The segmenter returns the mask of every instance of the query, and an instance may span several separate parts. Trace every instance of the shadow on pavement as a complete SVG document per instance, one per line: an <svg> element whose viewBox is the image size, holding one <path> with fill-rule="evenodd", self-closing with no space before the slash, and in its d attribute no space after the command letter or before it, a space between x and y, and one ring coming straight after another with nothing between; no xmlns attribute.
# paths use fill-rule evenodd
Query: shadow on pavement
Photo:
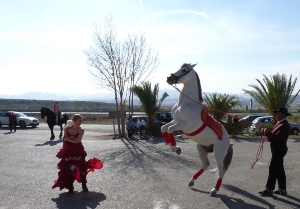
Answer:
<svg viewBox="0 0 300 209"><path fill-rule="evenodd" d="M50 141L51 140L47 141L42 144L37 144L34 146L46 146L44 145L55 146L57 144L63 142L60 140L56 140Z"/></svg>
<svg viewBox="0 0 300 209"><path fill-rule="evenodd" d="M15 133L13 132L7 131L9 132L4 133L4 135L11 134Z"/></svg>
<svg viewBox="0 0 300 209"><path fill-rule="evenodd" d="M23 130L28 131L31 130L36 129L39 127L34 127L28 126L24 128L18 127L18 125L16 130L18 131L19 130ZM1 129L10 131L9 126L3 127L2 125Z"/></svg>
<svg viewBox="0 0 300 209"><path fill-rule="evenodd" d="M274 208L274 205L273 205L264 199L259 196L254 195L246 191L234 186L225 184L221 186L223 187L222 188L233 192L239 195L243 196L260 203L267 206L268 209L269 208ZM266 208L266 207L261 207L246 203L242 200L238 198L232 198L224 195L220 195L221 200L230 208Z"/></svg>
<svg viewBox="0 0 300 209"><path fill-rule="evenodd" d="M293 142L298 143L300 142L300 139L292 138Z"/></svg>
<svg viewBox="0 0 300 209"><path fill-rule="evenodd" d="M234 192L238 194L246 197L260 203L265 205L269 208L274 208L274 206L270 203L266 201L266 200L240 189L240 188L230 185L222 185L223 188ZM282 203L282 204L284 208L288 207L289 208L300 208L300 199L289 195L285 196L275 195L272 196L274 197L269 197L278 202ZM236 208L234 207L237 203L238 208L260 208L262 207L254 206L250 205L245 203L241 204L241 201L244 202L236 198L230 198L223 196L225 195L220 195L220 197L224 203L229 207L227 208ZM232 199L235 201L230 200L230 204L228 204L228 199Z"/></svg>
<svg viewBox="0 0 300 209"><path fill-rule="evenodd" d="M184 158L178 157L178 155L170 150L168 151L164 151L156 147L147 140L143 140L135 139L131 137L130 139L126 138L122 138L121 140L127 148L118 151L114 153L110 153L110 158L114 159L120 156L126 152L129 151L131 155L131 160L126 162L122 161L122 167L127 168L125 167L134 166L144 169L147 174L148 167L147 169L144 164L147 164L147 160L151 160L164 165L170 165L173 161L175 166L179 167L183 165L188 166L193 166L191 167L197 166L198 162L200 165L200 160L196 163L192 160ZM157 139L164 140L159 138Z"/></svg>
<svg viewBox="0 0 300 209"><path fill-rule="evenodd" d="M274 200L276 200L276 201L284 203L285 205L290 207L293 206L295 208L300 208L300 199L289 195L285 196L274 195ZM295 202L290 202L292 201L288 200L288 198L294 201L295 201ZM296 202L297 202L298 203L294 203Z"/></svg>
<svg viewBox="0 0 300 209"><path fill-rule="evenodd" d="M248 192L234 186L228 185L222 185L221 189L224 189L229 190L236 193L236 194L241 195L257 202L259 202L262 204L266 205L266 207L263 207L248 203L244 202L244 200L225 195L220 194L216 194L218 195L214 198L220 198L222 201L227 207L227 208L234 209L249 208L254 209L273 208L275 207L267 201ZM202 191L194 188L190 188L191 190L209 195L210 193L206 191Z"/></svg>
<svg viewBox="0 0 300 209"><path fill-rule="evenodd" d="M261 142L261 137L253 138L240 138L236 137L238 138L230 138L232 139L236 142L240 142L244 141L248 142L259 143Z"/></svg>
<svg viewBox="0 0 300 209"><path fill-rule="evenodd" d="M99 206L102 201L106 200L106 196L102 193L94 192L86 192L88 193L78 192L74 191L74 194L70 194L67 192L59 194L59 197L50 199L57 204L57 208L61 209L68 208L76 208L80 209L93 208L97 208L97 206Z"/></svg>

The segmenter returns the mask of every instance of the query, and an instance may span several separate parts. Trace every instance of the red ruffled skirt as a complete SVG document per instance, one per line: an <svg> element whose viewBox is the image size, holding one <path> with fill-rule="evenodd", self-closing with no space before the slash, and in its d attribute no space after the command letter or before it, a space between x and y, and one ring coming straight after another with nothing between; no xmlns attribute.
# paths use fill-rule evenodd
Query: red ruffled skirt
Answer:
<svg viewBox="0 0 300 209"><path fill-rule="evenodd" d="M100 169L103 167L103 163L97 158L93 158L86 161L85 158L87 155L81 142L76 144L65 141L64 140L62 149L57 153L56 157L61 159L57 166L59 170L58 175L58 179L54 181L54 186L53 184L52 189L58 187L62 190L62 189L66 188L70 185L76 180L81 183L80 173L83 172L87 174L90 172L94 172L95 169Z"/></svg>

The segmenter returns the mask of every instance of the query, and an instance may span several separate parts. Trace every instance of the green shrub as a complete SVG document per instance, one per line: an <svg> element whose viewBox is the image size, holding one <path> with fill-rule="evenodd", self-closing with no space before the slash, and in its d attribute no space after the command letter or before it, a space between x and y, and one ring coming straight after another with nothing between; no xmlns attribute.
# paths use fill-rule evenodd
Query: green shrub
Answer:
<svg viewBox="0 0 300 209"><path fill-rule="evenodd" d="M244 123L224 123L223 125L227 131L229 135L233 135L235 136L239 134L246 133L247 133L250 126L250 124Z"/></svg>
<svg viewBox="0 0 300 209"><path fill-rule="evenodd" d="M146 131L147 135L154 136L154 137L158 137L162 136L161 131L161 126L164 124L158 123L153 123L151 127L150 127L148 123L146 126Z"/></svg>

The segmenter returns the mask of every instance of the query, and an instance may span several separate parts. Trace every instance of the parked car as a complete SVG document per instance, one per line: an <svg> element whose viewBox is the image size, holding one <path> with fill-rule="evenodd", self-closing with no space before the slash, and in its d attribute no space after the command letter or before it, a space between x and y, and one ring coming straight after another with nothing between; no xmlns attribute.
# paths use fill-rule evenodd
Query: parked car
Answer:
<svg viewBox="0 0 300 209"><path fill-rule="evenodd" d="M12 112L16 115L17 119L17 125L24 128L24 127L29 126L35 127L39 125L39 120L36 118L32 117L28 117L26 114L19 112L12 111L9 111L5 112L1 112L0 115L0 128L3 125L9 125L9 116L11 113Z"/></svg>
<svg viewBox="0 0 300 209"><path fill-rule="evenodd" d="M260 115L248 115L244 117L238 120L240 121L237 122L243 122L247 123L248 122L246 121L251 122L257 118L259 117L263 117Z"/></svg>
<svg viewBox="0 0 300 209"><path fill-rule="evenodd" d="M171 113L172 112L157 112L155 118L156 119L162 122L164 122L168 123L172 121L173 119Z"/></svg>
<svg viewBox="0 0 300 209"><path fill-rule="evenodd" d="M252 125L250 128L251 133L252 132L255 132L259 130L261 127L262 126L273 124L274 121L273 116L265 116L263 117L259 117L252 121L253 124ZM298 135L300 129L300 125L296 123L290 122L289 122L291 129L291 135Z"/></svg>

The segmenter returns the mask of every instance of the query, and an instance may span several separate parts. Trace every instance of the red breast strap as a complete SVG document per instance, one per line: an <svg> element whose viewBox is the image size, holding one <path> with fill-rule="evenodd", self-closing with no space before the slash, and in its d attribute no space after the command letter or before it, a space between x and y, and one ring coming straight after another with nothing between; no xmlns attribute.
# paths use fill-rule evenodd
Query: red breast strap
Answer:
<svg viewBox="0 0 300 209"><path fill-rule="evenodd" d="M190 136L194 136L198 134L203 131L206 127L207 126L204 122L203 124L200 128L195 131L191 133L186 133L186 135Z"/></svg>
<svg viewBox="0 0 300 209"><path fill-rule="evenodd" d="M201 118L203 122L203 125L195 131L191 133L186 133L187 136L194 136L198 134L202 131L208 126L210 128L215 132L219 139L220 140L222 140L222 128L221 124L217 121L211 116L209 115L208 110L204 107L201 112Z"/></svg>

